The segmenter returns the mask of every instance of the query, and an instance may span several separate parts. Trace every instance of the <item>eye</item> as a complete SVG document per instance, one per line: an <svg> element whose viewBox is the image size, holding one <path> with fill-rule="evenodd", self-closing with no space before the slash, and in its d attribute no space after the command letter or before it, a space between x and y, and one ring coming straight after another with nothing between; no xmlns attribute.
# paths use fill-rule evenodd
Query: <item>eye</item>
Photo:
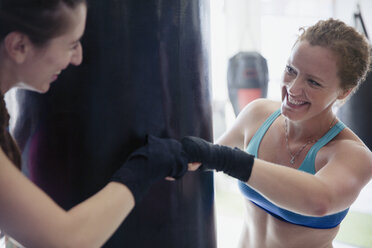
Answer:
<svg viewBox="0 0 372 248"><path fill-rule="evenodd" d="M80 41L78 41L72 45L71 50L75 50L78 49L79 45L80 47Z"/></svg>
<svg viewBox="0 0 372 248"><path fill-rule="evenodd" d="M286 73L290 74L291 75L296 75L297 73L296 72L291 66L287 65L285 68Z"/></svg>
<svg viewBox="0 0 372 248"><path fill-rule="evenodd" d="M308 81L311 86L320 87L321 85L317 82L311 79L308 79Z"/></svg>

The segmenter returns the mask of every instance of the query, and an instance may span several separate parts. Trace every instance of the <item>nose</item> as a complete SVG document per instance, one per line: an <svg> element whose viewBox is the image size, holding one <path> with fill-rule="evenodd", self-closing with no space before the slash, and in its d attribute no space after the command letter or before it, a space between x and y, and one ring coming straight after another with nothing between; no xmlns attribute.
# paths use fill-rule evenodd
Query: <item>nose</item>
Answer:
<svg viewBox="0 0 372 248"><path fill-rule="evenodd" d="M73 65L77 66L81 64L83 59L82 48L81 43L79 43L78 46L74 52L71 57L71 59L70 63Z"/></svg>
<svg viewBox="0 0 372 248"><path fill-rule="evenodd" d="M291 95L298 95L302 92L303 86L301 79L298 77L297 77L292 80L292 81L288 83L287 88L288 93Z"/></svg>

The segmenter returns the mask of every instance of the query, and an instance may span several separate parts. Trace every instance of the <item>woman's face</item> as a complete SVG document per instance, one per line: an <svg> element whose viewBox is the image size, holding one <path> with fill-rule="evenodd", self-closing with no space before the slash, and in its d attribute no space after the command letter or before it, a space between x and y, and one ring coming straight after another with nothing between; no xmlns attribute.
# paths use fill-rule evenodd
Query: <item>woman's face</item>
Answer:
<svg viewBox="0 0 372 248"><path fill-rule="evenodd" d="M281 87L282 91L282 104L281 108L283 115L293 120L300 120L309 119L331 109L334 102L342 96L343 91L340 87L340 80L337 74L338 70L336 62L336 57L331 50L320 46L312 46L306 41L300 41L295 45L289 58L285 69Z"/></svg>
<svg viewBox="0 0 372 248"><path fill-rule="evenodd" d="M70 19L70 24L67 30L63 35L56 37L49 41L46 47L40 48L33 46L31 48L31 54L26 61L20 73L21 77L18 81L20 82L18 86L43 93L48 91L50 84L58 78L59 74L71 64L76 66L81 64L82 60L82 49L80 39L84 33L86 17L86 4L82 4L73 9L68 9L67 14Z"/></svg>

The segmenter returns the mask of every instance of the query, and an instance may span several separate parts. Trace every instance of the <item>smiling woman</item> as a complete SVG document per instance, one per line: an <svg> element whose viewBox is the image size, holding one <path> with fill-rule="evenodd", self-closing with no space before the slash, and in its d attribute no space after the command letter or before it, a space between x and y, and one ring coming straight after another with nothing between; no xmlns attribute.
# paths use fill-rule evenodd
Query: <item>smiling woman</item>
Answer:
<svg viewBox="0 0 372 248"><path fill-rule="evenodd" d="M245 197L247 215L240 247L319 247L332 248L332 242L339 230L340 224L348 212L350 205L355 201L361 190L372 179L372 153L359 138L334 115L332 107L336 102L345 100L365 78L370 65L370 48L367 40L353 28L338 20L330 19L317 23L303 31L295 43L283 72L283 79L281 85L281 103L265 99L259 99L247 105L238 116L233 126L216 142L222 145L212 145L198 138L185 138L182 143L185 149L194 162L202 162L206 168L219 170L240 180L239 187ZM228 147L238 147L247 151L245 153Z"/></svg>
<svg viewBox="0 0 372 248"><path fill-rule="evenodd" d="M27 247L101 247L127 216L135 205L139 202L152 184L167 177L180 178L187 170L187 158L182 152L182 147L177 141L169 139L160 139L150 136L145 145L134 152L111 178L106 186L101 190L83 202L66 211L59 206L49 197L18 170L21 166L21 158L18 148L8 131L9 117L4 100L4 95L10 88L19 87L42 93L48 91L51 83L56 80L59 74L71 64L77 66L82 62L82 50L80 39L84 33L87 8L85 0L0 0L0 161L0 230L18 241Z"/></svg>
<svg viewBox="0 0 372 248"><path fill-rule="evenodd" d="M82 49L79 41L84 31L86 15L86 7L83 3L72 9L65 5L58 11L60 18L68 20L64 26L60 25L60 29L64 31L61 35L59 30L55 30L55 37L49 37L45 36L46 40L42 40L18 31L9 33L4 40L4 46L9 52L3 55L10 58L9 63L3 64L2 68L13 73L12 75L8 73L7 77L14 77L14 80L9 79L7 84L2 84L1 92L3 93L16 86L33 90L40 92L46 92L49 88L51 82L55 81L60 73L70 64L77 66L82 62ZM43 21L48 22L48 20Z"/></svg>

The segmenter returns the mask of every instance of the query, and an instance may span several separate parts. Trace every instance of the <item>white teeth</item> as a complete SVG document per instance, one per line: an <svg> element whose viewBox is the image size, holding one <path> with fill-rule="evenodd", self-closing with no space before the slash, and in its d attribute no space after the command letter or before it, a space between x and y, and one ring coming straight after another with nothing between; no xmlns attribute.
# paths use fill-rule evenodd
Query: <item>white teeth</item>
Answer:
<svg viewBox="0 0 372 248"><path fill-rule="evenodd" d="M288 98L288 102L295 105L300 105L306 103L303 101L299 101L294 99L289 96Z"/></svg>

